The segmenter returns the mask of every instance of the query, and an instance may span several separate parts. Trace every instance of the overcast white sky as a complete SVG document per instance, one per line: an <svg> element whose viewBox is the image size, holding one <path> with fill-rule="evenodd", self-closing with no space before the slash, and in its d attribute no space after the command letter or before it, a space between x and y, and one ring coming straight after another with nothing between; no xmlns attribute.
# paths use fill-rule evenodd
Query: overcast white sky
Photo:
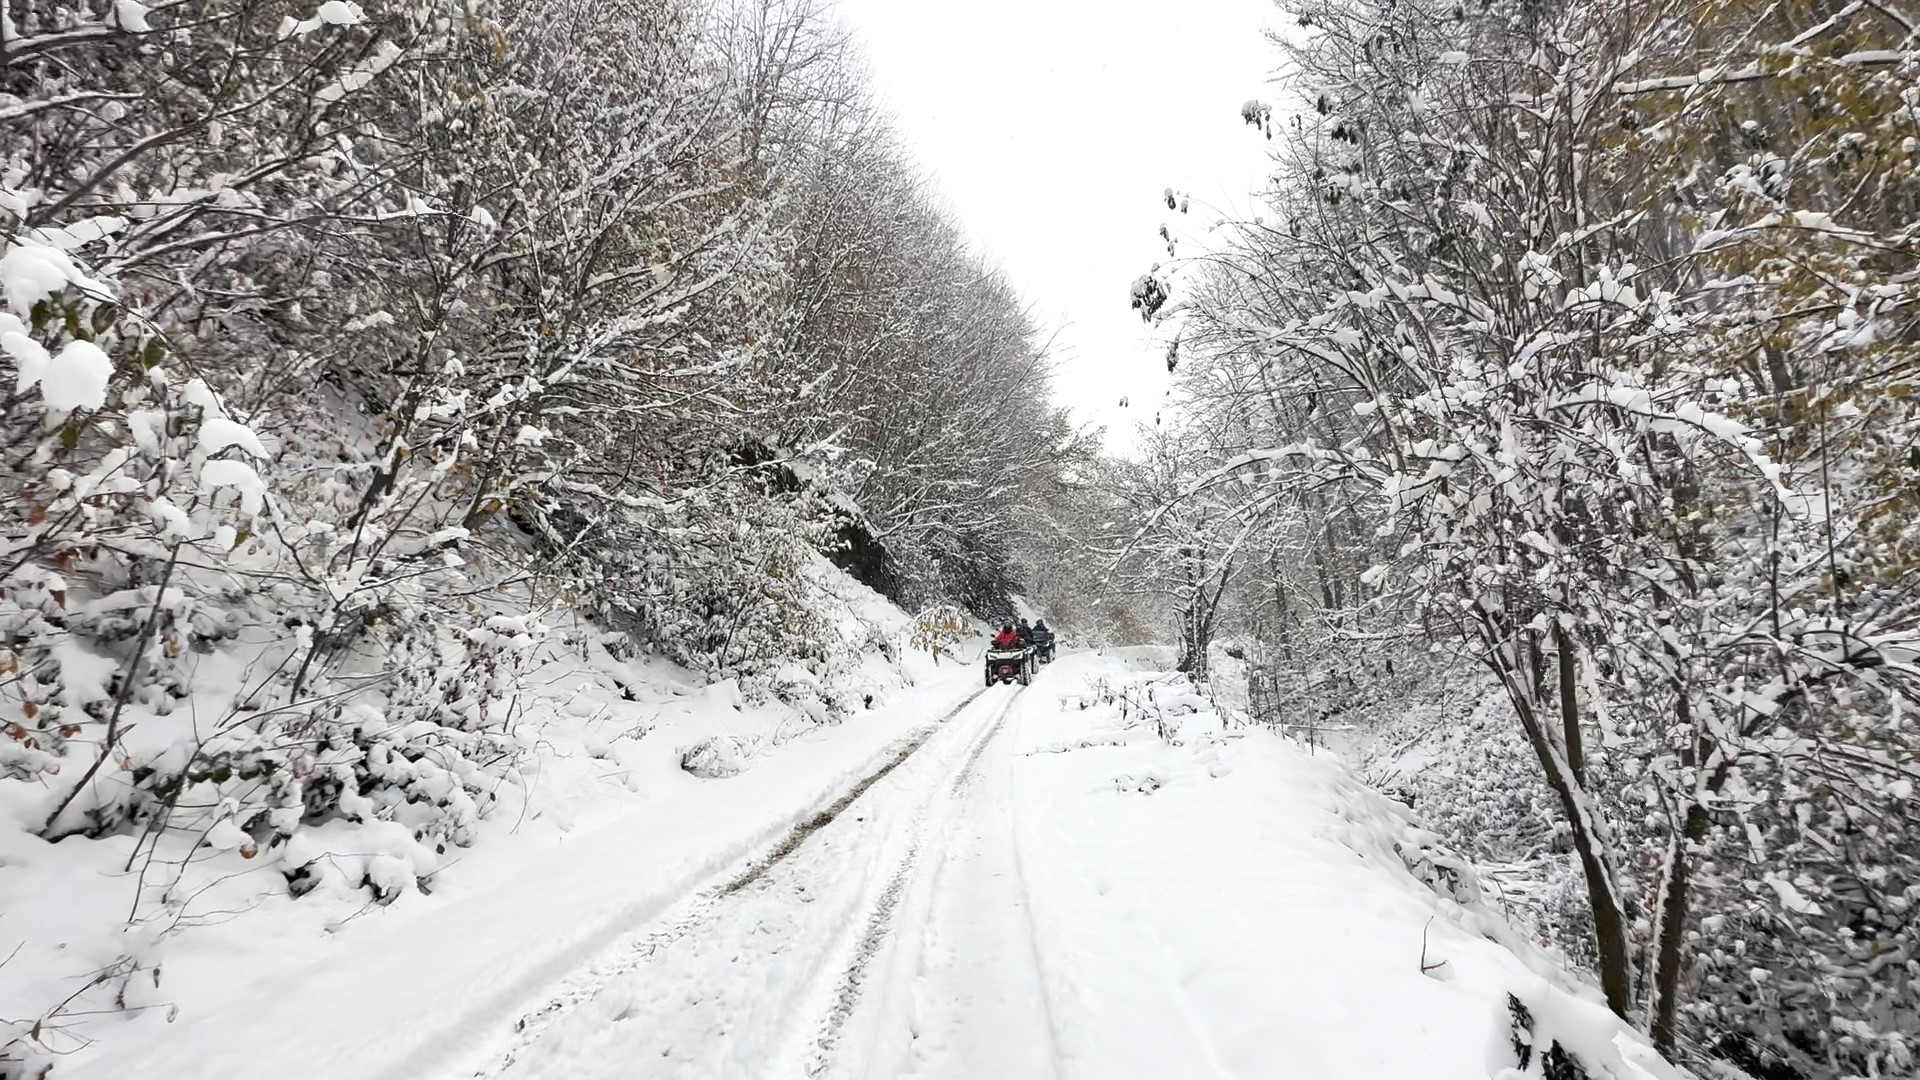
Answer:
<svg viewBox="0 0 1920 1080"><path fill-rule="evenodd" d="M939 184L969 234L1024 292L1044 326L1058 330L1056 390L1082 420L1107 426L1112 443L1123 444L1133 422L1151 422L1167 388L1163 346L1153 343L1127 301L1132 280L1167 255L1156 232L1164 221L1176 237L1200 234L1219 211L1248 215L1263 172L1265 141L1238 117L1244 100L1273 97L1265 83L1275 59L1261 32L1275 11L1270 0L981 0L958 4L911 0L838 0L842 16L864 43L879 92L919 159ZM1187 217L1168 211L1161 197L1167 186L1193 196Z"/></svg>

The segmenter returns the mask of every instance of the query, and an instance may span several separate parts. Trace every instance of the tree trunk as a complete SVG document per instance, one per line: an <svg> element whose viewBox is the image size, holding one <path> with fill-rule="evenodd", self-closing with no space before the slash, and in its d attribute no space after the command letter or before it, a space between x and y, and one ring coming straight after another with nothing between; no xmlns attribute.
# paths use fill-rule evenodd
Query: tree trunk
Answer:
<svg viewBox="0 0 1920 1080"><path fill-rule="evenodd" d="M1706 810L1696 801L1689 800L1683 828L1672 837L1661 882L1651 1006L1651 1036L1656 1048L1664 1054L1671 1054L1676 1040L1676 1019L1680 973L1683 966L1681 951L1689 918L1691 871L1691 847L1704 839L1709 819Z"/></svg>
<svg viewBox="0 0 1920 1080"><path fill-rule="evenodd" d="M1625 1020L1631 1011L1631 966L1627 920L1597 820L1592 815L1583 785L1573 777L1570 765L1560 753L1536 706L1536 698L1526 681L1518 645L1491 651L1487 660L1499 676L1549 784L1561 803L1582 869L1592 923L1600 978L1609 1009ZM1496 634L1500 627L1488 626L1483 629ZM1577 722L1571 732L1577 738Z"/></svg>
<svg viewBox="0 0 1920 1080"><path fill-rule="evenodd" d="M1564 629L1556 621L1552 631L1557 654L1558 678L1558 692L1567 762L1574 781L1584 787L1586 776L1583 742L1580 729L1576 689L1576 664L1571 641Z"/></svg>
<svg viewBox="0 0 1920 1080"><path fill-rule="evenodd" d="M1649 1011L1651 1015L1651 1038L1662 1053L1671 1053L1677 1038L1676 1022L1680 978L1684 963L1682 951L1689 923L1692 849L1704 841L1711 818L1695 787L1687 792L1682 826L1671 839L1660 882L1654 946L1654 967ZM1680 758L1683 768L1693 769L1710 759L1710 744L1696 737ZM1684 682L1677 682L1676 715L1683 728L1691 730L1695 722ZM1710 795L1719 793L1731 772L1722 759L1704 778L1704 790Z"/></svg>
<svg viewBox="0 0 1920 1080"><path fill-rule="evenodd" d="M1574 828L1575 844L1582 866L1594 928L1594 936L1603 990L1611 1011L1624 1020L1629 1019L1631 1007L1631 967L1627 919L1615 893L1612 872L1590 826ZM1556 785L1564 803L1571 803L1563 785Z"/></svg>

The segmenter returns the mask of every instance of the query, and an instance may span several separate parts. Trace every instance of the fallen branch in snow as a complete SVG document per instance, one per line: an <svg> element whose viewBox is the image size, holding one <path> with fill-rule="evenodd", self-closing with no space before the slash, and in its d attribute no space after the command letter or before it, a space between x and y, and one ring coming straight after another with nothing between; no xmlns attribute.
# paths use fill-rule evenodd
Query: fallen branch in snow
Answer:
<svg viewBox="0 0 1920 1080"><path fill-rule="evenodd" d="M1062 754L1084 749L1103 747L1128 747L1134 745L1123 739L1110 739L1104 740L1084 739L1077 742L1057 744L1025 751L1023 756L1031 756L1039 754Z"/></svg>
<svg viewBox="0 0 1920 1080"><path fill-rule="evenodd" d="M1449 961L1441 960L1431 965L1427 963L1428 936L1434 917L1430 916L1423 926L1420 960L1420 970L1423 975L1430 974L1445 966Z"/></svg>

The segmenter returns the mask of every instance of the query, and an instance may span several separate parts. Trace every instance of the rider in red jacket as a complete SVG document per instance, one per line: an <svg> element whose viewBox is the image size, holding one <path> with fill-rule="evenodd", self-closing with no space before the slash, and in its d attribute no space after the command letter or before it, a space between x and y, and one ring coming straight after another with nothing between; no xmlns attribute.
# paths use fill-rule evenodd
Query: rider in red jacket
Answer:
<svg viewBox="0 0 1920 1080"><path fill-rule="evenodd" d="M992 641L992 647L996 649L1018 649L1021 645L1019 638L1013 626L1007 624L1001 628Z"/></svg>

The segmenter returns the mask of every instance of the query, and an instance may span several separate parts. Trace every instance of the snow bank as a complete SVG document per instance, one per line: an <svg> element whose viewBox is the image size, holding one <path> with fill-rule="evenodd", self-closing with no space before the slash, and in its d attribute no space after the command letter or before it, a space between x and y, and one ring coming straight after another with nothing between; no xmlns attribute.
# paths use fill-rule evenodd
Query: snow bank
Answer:
<svg viewBox="0 0 1920 1080"><path fill-rule="evenodd" d="M35 835L52 807L52 786L0 782L0 958L0 1019L0 1046L80 989L83 993L40 1034L58 1055L55 1077L313 1075L333 1061L345 1075L367 1076L395 1061L457 1051L479 1026L505 1024L573 963L782 832L921 719L909 694L958 697L974 688L974 670L888 644L906 633L907 616L821 559L812 569L821 613L846 646L834 663L795 664L770 692L751 701L732 680L711 685L660 659L618 660L606 647L615 636L561 614L505 611L476 620L472 647L512 653L520 659L506 745L520 756L500 782L477 788L466 763L452 728L410 733L370 702L347 707L373 747L351 749L391 783L367 796L346 785L332 820L308 821L297 804L257 817L248 792L260 781L211 766L183 780L176 827L156 843L137 828L50 844ZM257 656L238 641L198 659L191 699L167 714L142 707L122 744L126 761L187 761L213 721L233 717ZM67 695L103 700L118 664L73 643L60 654ZM109 766L67 814L110 803L129 775ZM67 766L15 740L0 739L1 767ZM88 602L138 620L156 602L151 589ZM251 433L237 425L216 431L213 443L253 452ZM461 847L432 831L435 815L466 821ZM722 768L690 761L690 747L727 747ZM334 765L316 757L307 785L327 784ZM274 1033L264 1051L253 1034Z"/></svg>
<svg viewBox="0 0 1920 1080"><path fill-rule="evenodd" d="M716 698L657 679L631 685L643 700L625 703L603 686L556 683L542 738L556 743L539 761L541 798L530 811L434 874L431 893L405 892L384 908L343 883L362 871L403 877L410 869L403 834L355 832L325 838L338 876L298 903L267 895L253 914L178 937L154 1008L88 1028L101 1042L63 1060L54 1076L96 1080L135 1075L157 1080L253 1076L344 1076L398 1080L459 1073L474 1051L511 1030L515 1018L535 1010L557 982L709 880L772 843L889 753L889 745L927 720L914 703L795 738L738 777L718 782L682 773L672 749L674 731L728 722L708 712ZM614 735L604 758L590 756L569 729L611 732L673 713L682 699L705 704L637 735ZM914 699L957 702L975 689L957 670ZM570 718L590 703L597 719ZM13 914L11 884L0 904Z"/></svg>
<svg viewBox="0 0 1920 1080"><path fill-rule="evenodd" d="M1117 1077L1213 1075L1401 1080L1512 1080L1549 1075L1567 1058L1595 1079L1670 1080L1683 1076L1605 1009L1598 994L1515 933L1486 902L1474 871L1417 825L1408 809L1366 787L1342 763L1262 730L1228 728L1170 675L1080 655L1060 662L1080 667L1087 691L1043 707L1021 729L1018 821L1041 964L1067 1074ZM1168 725L1126 693L1179 713L1178 724Z"/></svg>

